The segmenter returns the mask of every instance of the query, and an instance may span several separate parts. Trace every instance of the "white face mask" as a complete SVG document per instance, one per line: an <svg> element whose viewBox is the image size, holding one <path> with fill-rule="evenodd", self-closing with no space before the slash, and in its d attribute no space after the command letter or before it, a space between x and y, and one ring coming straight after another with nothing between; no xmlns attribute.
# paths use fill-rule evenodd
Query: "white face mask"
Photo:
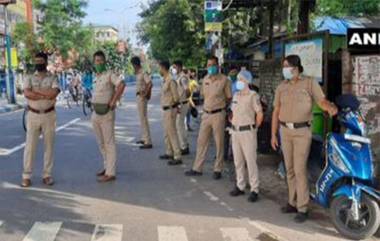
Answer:
<svg viewBox="0 0 380 241"><path fill-rule="evenodd" d="M172 70L172 74L175 75L179 74L178 73L177 69L173 68Z"/></svg>
<svg viewBox="0 0 380 241"><path fill-rule="evenodd" d="M245 87L245 83L244 82L239 80L239 81L236 82L236 89L239 91L243 90Z"/></svg>
<svg viewBox="0 0 380 241"><path fill-rule="evenodd" d="M294 76L294 74L292 72L293 68L291 67L285 67L282 69L282 73L285 79L287 80L291 80Z"/></svg>

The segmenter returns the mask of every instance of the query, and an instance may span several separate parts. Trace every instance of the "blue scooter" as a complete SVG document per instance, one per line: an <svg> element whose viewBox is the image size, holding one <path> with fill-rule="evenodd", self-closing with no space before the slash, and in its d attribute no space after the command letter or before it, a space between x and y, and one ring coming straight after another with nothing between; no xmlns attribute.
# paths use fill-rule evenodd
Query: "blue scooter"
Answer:
<svg viewBox="0 0 380 241"><path fill-rule="evenodd" d="M314 179L314 186L310 196L314 201L325 208L329 209L331 219L336 229L344 236L350 239L358 240L368 238L374 235L378 229L380 224L380 211L379 206L380 196L380 192L375 189L374 167L370 141L366 136L366 126L363 118L359 110L360 104L356 97L352 95L343 95L338 97L336 103L340 110L338 115L338 119L341 125L345 130L341 133L332 133L328 134L324 148L324 154L325 164L324 169L320 168L319 178ZM315 172L315 168L309 172Z"/></svg>

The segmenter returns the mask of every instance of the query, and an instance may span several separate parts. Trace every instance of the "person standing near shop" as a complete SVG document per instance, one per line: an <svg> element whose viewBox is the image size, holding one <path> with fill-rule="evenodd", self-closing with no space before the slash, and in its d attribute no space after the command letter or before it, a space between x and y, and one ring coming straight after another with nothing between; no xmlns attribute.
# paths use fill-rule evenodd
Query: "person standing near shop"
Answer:
<svg viewBox="0 0 380 241"><path fill-rule="evenodd" d="M60 92L58 78L47 71L48 57L45 53L37 53L35 56L35 67L36 71L32 76L28 76L25 80L24 87L24 95L27 100L29 113L27 116L27 127L26 144L24 152L24 163L21 187L27 187L31 186L32 169L39 137L42 132L44 143L43 184L51 186L55 183L52 177L52 171L54 160L54 145L56 121L56 114L55 110L56 98Z"/></svg>
<svg viewBox="0 0 380 241"><path fill-rule="evenodd" d="M189 80L188 76L184 73L183 69L183 65L182 61L178 60L174 62L173 68L178 76L176 80L178 92L180 100L180 109L176 119L176 126L182 155L187 155L190 153L189 151L188 134L186 128L185 122L185 118L188 112L189 108L189 102L188 98L190 97Z"/></svg>
<svg viewBox="0 0 380 241"><path fill-rule="evenodd" d="M213 179L217 180L221 179L224 161L224 136L226 117L226 109L232 98L230 82L227 77L219 72L218 57L212 56L208 59L207 66L208 74L204 79L202 84L201 93L204 97L204 109L199 133L197 143L197 148L196 157L192 169L185 172L185 176L198 176L202 175L202 170L208 148L209 142L213 133L216 146L216 157L214 165Z"/></svg>
<svg viewBox="0 0 380 241"><path fill-rule="evenodd" d="M247 184L246 173L246 166L248 171L248 178L250 186L250 194L247 201L256 202L258 198L259 186L259 174L257 164L257 130L263 122L263 116L262 107L260 103L260 98L257 92L250 90L249 86L253 81L251 73L246 70L241 70L237 77L236 90L231 106L232 112L232 117L229 118L232 124L231 129L232 146L234 155L234 161L236 172L236 186L230 193L231 196L237 196L244 195Z"/></svg>
<svg viewBox="0 0 380 241"><path fill-rule="evenodd" d="M177 85L176 81L172 79L169 71L170 67L170 63L167 61L162 61L160 64L160 73L163 78L163 82L161 90L161 105L163 112L163 116L164 138L166 149L166 153L158 158L165 160L169 160L167 165L182 165L181 155L181 151L178 138L176 126L176 116L180 109L180 98L178 92Z"/></svg>
<svg viewBox="0 0 380 241"><path fill-rule="evenodd" d="M98 51L93 55L96 75L95 80L95 87L92 99L94 110L92 117L92 124L103 159L104 169L97 173L99 183L100 182L108 182L116 180L116 157L115 130L115 110L117 103L124 91L125 85L122 79L110 70L107 70L106 63L106 57L103 51Z"/></svg>
<svg viewBox="0 0 380 241"><path fill-rule="evenodd" d="M140 57L132 57L131 62L135 71L136 79L136 95L137 107L140 119L140 123L142 136L140 140L136 144L141 144L140 149L150 149L153 147L151 137L149 125L147 109L148 107L148 102L150 98L152 87L152 83L151 79L148 74L144 73L144 71L141 65Z"/></svg>
<svg viewBox="0 0 380 241"><path fill-rule="evenodd" d="M312 138L311 126L313 101L317 103L322 109L330 114L330 116L336 115L337 111L335 105L326 100L325 96L319 84L312 78L302 75L303 69L299 56L295 55L288 55L283 62L283 75L285 79L276 89L274 101L274 108L272 118L272 138L271 142L272 148L276 150L278 147L277 133L280 126L281 145L284 156L287 175L287 180L289 192L288 204L280 210L284 213L298 213L295 217L295 221L300 223L306 221L308 217L309 189L307 177L307 161L310 149Z"/></svg>
<svg viewBox="0 0 380 241"><path fill-rule="evenodd" d="M189 72L189 85L190 97L188 98L189 102L189 111L187 112L186 119L186 127L188 132L192 132L193 130L191 127L191 112L194 108L196 111L196 105L193 100L193 96L196 91L198 91L199 86L198 82L196 78L196 73L195 69L190 69Z"/></svg>

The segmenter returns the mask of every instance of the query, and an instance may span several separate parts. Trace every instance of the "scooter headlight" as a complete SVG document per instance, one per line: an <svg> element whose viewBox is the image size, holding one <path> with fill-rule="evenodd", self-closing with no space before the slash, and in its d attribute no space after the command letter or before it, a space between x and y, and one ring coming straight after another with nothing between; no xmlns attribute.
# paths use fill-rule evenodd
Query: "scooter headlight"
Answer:
<svg viewBox="0 0 380 241"><path fill-rule="evenodd" d="M335 146L332 150L330 154L329 153L329 158L333 165L340 169L342 171L347 174L349 174L350 171L349 170L344 162L340 157L339 153L337 153L337 147ZM331 144L336 145L336 143L334 142Z"/></svg>

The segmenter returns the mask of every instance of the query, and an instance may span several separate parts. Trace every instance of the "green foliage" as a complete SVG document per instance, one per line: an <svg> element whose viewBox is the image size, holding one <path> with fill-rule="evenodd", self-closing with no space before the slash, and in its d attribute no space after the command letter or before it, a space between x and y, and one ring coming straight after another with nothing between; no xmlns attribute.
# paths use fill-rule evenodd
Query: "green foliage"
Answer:
<svg viewBox="0 0 380 241"><path fill-rule="evenodd" d="M31 63L34 53L39 50L40 47L37 42L37 36L33 33L33 28L29 23L25 22L21 22L16 24L12 34L12 37L13 41L18 49L19 58L20 60L25 62L26 63Z"/></svg>
<svg viewBox="0 0 380 241"><path fill-rule="evenodd" d="M59 49L63 56L67 58L68 51L73 48L78 49L86 48L87 44L78 46L78 39L82 45L84 40L90 40L90 34L88 29L82 29L81 20L85 15L83 8L87 5L87 1L83 0L34 0L33 3L36 8L44 12L44 18L42 24L42 28L40 33L43 38L45 47L50 50Z"/></svg>
<svg viewBox="0 0 380 241"><path fill-rule="evenodd" d="M205 52L204 48L205 38L203 19L203 0L195 0L191 1L185 0L159 0L150 3L149 7L139 15L144 19L139 26L140 34L140 38L143 43L150 43L151 52L154 59L166 59L172 61L180 59L187 65L199 65L205 60Z"/></svg>
<svg viewBox="0 0 380 241"><path fill-rule="evenodd" d="M339 0L317 0L317 15L325 15L337 17L354 16L354 17L365 16L377 16L380 12L380 5L379 0L343 0L345 1Z"/></svg>

